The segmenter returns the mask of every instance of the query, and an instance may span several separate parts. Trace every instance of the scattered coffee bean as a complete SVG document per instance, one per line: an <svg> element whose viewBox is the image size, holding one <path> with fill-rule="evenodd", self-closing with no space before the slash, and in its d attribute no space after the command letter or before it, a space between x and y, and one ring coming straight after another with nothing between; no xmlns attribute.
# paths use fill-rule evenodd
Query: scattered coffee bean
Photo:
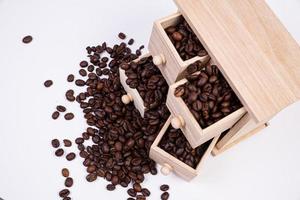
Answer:
<svg viewBox="0 0 300 200"><path fill-rule="evenodd" d="M68 90L65 94L67 100L71 102L75 101L74 91L70 89L71 90Z"/></svg>
<svg viewBox="0 0 300 200"><path fill-rule="evenodd" d="M68 187L72 187L73 185L73 179L71 177L67 177L65 181L65 186Z"/></svg>
<svg viewBox="0 0 300 200"><path fill-rule="evenodd" d="M115 185L111 184L108 184L106 187L108 191L112 191L115 190L116 186L115 188Z"/></svg>
<svg viewBox="0 0 300 200"><path fill-rule="evenodd" d="M70 174L68 169L67 168L63 168L62 171L62 176L67 178L68 176L69 178L69 174Z"/></svg>
<svg viewBox="0 0 300 200"><path fill-rule="evenodd" d="M53 81L51 80L46 80L44 83L45 88L46 87L49 87L53 85Z"/></svg>
<svg viewBox="0 0 300 200"><path fill-rule="evenodd" d="M87 74L86 70L82 69L80 69L79 72L80 75L84 77L88 75Z"/></svg>
<svg viewBox="0 0 300 200"><path fill-rule="evenodd" d="M123 40L127 37L126 36L124 33L120 32L118 35L119 38Z"/></svg>
<svg viewBox="0 0 300 200"><path fill-rule="evenodd" d="M67 80L69 82L73 82L75 78L73 74L69 74L71 75L68 75Z"/></svg>
<svg viewBox="0 0 300 200"><path fill-rule="evenodd" d="M60 145L60 143L58 139L53 139L51 142L53 148L58 148Z"/></svg>
<svg viewBox="0 0 300 200"><path fill-rule="evenodd" d="M61 149L57 149L55 152L55 154L57 157L61 157L64 153L64 150L60 148Z"/></svg>
<svg viewBox="0 0 300 200"><path fill-rule="evenodd" d="M160 186L160 190L163 191L168 191L169 189L169 185L164 184Z"/></svg>
<svg viewBox="0 0 300 200"><path fill-rule="evenodd" d="M131 39L128 41L128 45L133 45L134 41L134 39Z"/></svg>
<svg viewBox="0 0 300 200"><path fill-rule="evenodd" d="M61 112L65 112L66 110L66 108L64 106L60 105L59 105L56 107L57 111Z"/></svg>
<svg viewBox="0 0 300 200"><path fill-rule="evenodd" d="M69 197L64 197L63 200L71 200L71 198Z"/></svg>
<svg viewBox="0 0 300 200"><path fill-rule="evenodd" d="M84 86L85 85L85 81L80 79L77 79L75 82L76 85L82 87L80 86Z"/></svg>
<svg viewBox="0 0 300 200"><path fill-rule="evenodd" d="M141 192L142 190L142 188L140 184L138 183L134 183L133 185L133 189L137 192Z"/></svg>
<svg viewBox="0 0 300 200"><path fill-rule="evenodd" d="M81 61L80 63L80 67L84 68L88 66L88 62L86 61Z"/></svg>
<svg viewBox="0 0 300 200"><path fill-rule="evenodd" d="M56 112L53 112L52 117L52 119L56 120L56 118L57 120L60 114L58 111L54 111Z"/></svg>
<svg viewBox="0 0 300 200"><path fill-rule="evenodd" d="M163 194L162 192L161 199L162 200L168 200L169 198L169 193L168 192L164 192Z"/></svg>
<svg viewBox="0 0 300 200"><path fill-rule="evenodd" d="M63 198L67 197L70 193L71 192L67 189L64 189L60 191L59 194L60 197Z"/></svg>
<svg viewBox="0 0 300 200"><path fill-rule="evenodd" d="M136 197L136 195L137 195L135 190L131 188L127 190L128 195L132 197Z"/></svg>
<svg viewBox="0 0 300 200"><path fill-rule="evenodd" d="M74 114L72 113L66 113L64 116L65 119L68 120L72 120L74 118Z"/></svg>
<svg viewBox="0 0 300 200"><path fill-rule="evenodd" d="M72 142L70 140L66 139L64 139L63 142L64 142L64 146L67 147L71 147L72 146Z"/></svg>
<svg viewBox="0 0 300 200"><path fill-rule="evenodd" d="M27 44L31 42L32 42L33 38L32 36L28 35L29 36L25 36L22 40L23 43Z"/></svg>
<svg viewBox="0 0 300 200"><path fill-rule="evenodd" d="M75 153L70 153L66 155L66 159L69 161L71 161L75 159L76 155Z"/></svg>
<svg viewBox="0 0 300 200"><path fill-rule="evenodd" d="M150 196L151 192L146 188L143 188L141 192L142 192L142 194L146 197Z"/></svg>

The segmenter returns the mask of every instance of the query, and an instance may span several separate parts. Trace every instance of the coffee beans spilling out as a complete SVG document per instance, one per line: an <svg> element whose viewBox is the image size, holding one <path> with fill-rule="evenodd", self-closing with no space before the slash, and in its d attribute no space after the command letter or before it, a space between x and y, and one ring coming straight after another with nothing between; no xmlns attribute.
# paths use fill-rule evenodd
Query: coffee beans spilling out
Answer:
<svg viewBox="0 0 300 200"><path fill-rule="evenodd" d="M177 97L181 97L189 108L191 112L202 128L205 128L209 126L240 108L242 107L241 103L219 70L216 65L209 65L205 67L198 73L191 74L186 77L188 82L176 88L174 95Z"/></svg>
<svg viewBox="0 0 300 200"><path fill-rule="evenodd" d="M154 65L153 61L151 56L149 57L145 57L141 59L137 62L131 62L130 64L124 63L121 64L121 68L125 70L127 77L126 83L132 88L137 89L144 102L144 107L151 109L156 109L163 104L166 100L168 89L168 85L166 81L162 75L158 67Z"/></svg>
<svg viewBox="0 0 300 200"><path fill-rule="evenodd" d="M165 104L168 86L156 67L152 64L152 58L146 58L138 63L132 64L131 62L139 57L144 46L141 46L134 54L125 42L109 47L105 42L96 46L90 46L86 48L88 55L89 61L81 61L79 74L85 79L77 79L74 84L84 90L76 95L72 89L68 90L65 94L67 100L72 102L76 101L80 106L84 115L88 127L75 141L87 173L86 178L87 182L93 182L102 177L110 183L105 188L110 191L115 190L117 185L128 187L131 183L133 188L128 190L128 194L136 199L145 199L152 193L146 188L142 188L140 184L145 180L145 174L157 175L157 171L155 162L149 158L150 147L170 114ZM147 110L143 119L133 103L126 105L122 103L121 98L126 93L121 84L118 71L119 67L126 64L133 74L138 74L143 71L143 75L137 78L139 88L145 100ZM68 198L70 191L63 189L59 195L64 198ZM71 161L76 157L76 153L70 153L66 155L67 160ZM73 179L65 179L65 186L69 187L73 185ZM56 156L62 156L64 153L64 149L57 149ZM68 83L74 81L74 76L69 75L67 79ZM127 38L125 34L120 33L118 38L123 39ZM65 169L62 173L64 177L70 177ZM64 146L69 146L69 143L64 141ZM65 119L71 113L65 113ZM127 43L133 44L133 39ZM69 120L75 116L68 117ZM146 92L151 89L151 93ZM148 82L147 77L151 78ZM87 140L91 140L86 144Z"/></svg>
<svg viewBox="0 0 300 200"><path fill-rule="evenodd" d="M170 39L180 56L184 61L192 58L196 56L205 56L208 54L207 53L203 46L188 24L183 17L180 17L179 21L176 25L168 27L165 30Z"/></svg>
<svg viewBox="0 0 300 200"><path fill-rule="evenodd" d="M173 126L169 126L169 127L162 138L159 144L159 147L170 154L171 155L180 160L191 167L195 169L200 161L201 159L211 142L212 141L209 141L201 145L195 149L192 148L180 129L175 129L171 127ZM163 190L167 191L169 187L165 186L161 186L160 190L165 191Z"/></svg>

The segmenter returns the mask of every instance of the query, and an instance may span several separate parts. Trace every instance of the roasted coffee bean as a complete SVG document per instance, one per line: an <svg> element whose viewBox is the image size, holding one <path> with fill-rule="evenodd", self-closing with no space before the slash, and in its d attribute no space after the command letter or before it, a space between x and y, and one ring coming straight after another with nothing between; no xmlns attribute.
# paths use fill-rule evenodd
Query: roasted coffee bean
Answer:
<svg viewBox="0 0 300 200"><path fill-rule="evenodd" d="M66 108L64 106L60 105L59 105L56 107L57 111L61 112L65 112L66 110Z"/></svg>
<svg viewBox="0 0 300 200"><path fill-rule="evenodd" d="M126 199L128 200L136 200L134 198L130 197L128 198Z"/></svg>
<svg viewBox="0 0 300 200"><path fill-rule="evenodd" d="M71 177L67 177L65 181L65 186L68 187L72 187L73 185L73 179Z"/></svg>
<svg viewBox="0 0 300 200"><path fill-rule="evenodd" d="M146 197L150 196L151 192L146 188L143 188L141 192L142 192L142 194Z"/></svg>
<svg viewBox="0 0 300 200"><path fill-rule="evenodd" d="M67 147L71 147L72 146L72 142L70 140L66 139L64 139L63 142L64 142L64 146Z"/></svg>
<svg viewBox="0 0 300 200"><path fill-rule="evenodd" d="M89 182L93 182L97 179L97 175L93 173L94 174L89 174L86 176L86 180Z"/></svg>
<svg viewBox="0 0 300 200"><path fill-rule="evenodd" d="M33 38L32 36L28 35L29 36L25 36L22 40L23 43L27 44L31 42L32 42Z"/></svg>
<svg viewBox="0 0 300 200"><path fill-rule="evenodd" d="M68 120L72 120L74 118L74 114L72 113L66 113L64 116L65 119Z"/></svg>
<svg viewBox="0 0 300 200"><path fill-rule="evenodd" d="M134 39L130 39L128 42L128 45L132 45L134 43Z"/></svg>
<svg viewBox="0 0 300 200"><path fill-rule="evenodd" d="M143 195L137 195L136 198L136 200L146 200L146 197Z"/></svg>
<svg viewBox="0 0 300 200"><path fill-rule="evenodd" d="M59 196L62 198L64 198L68 196L69 196L70 192L68 189L64 189L59 192Z"/></svg>
<svg viewBox="0 0 300 200"><path fill-rule="evenodd" d="M142 190L142 188L140 184L138 183L134 183L133 186L133 190L134 188L135 192L141 192Z"/></svg>
<svg viewBox="0 0 300 200"><path fill-rule="evenodd" d="M62 172L62 176L67 178L68 176L69 178L69 174L70 174L68 169L67 168L63 168L61 174Z"/></svg>
<svg viewBox="0 0 300 200"><path fill-rule="evenodd" d="M179 32L175 32L172 34L172 38L176 41L177 41L177 42L182 40L183 38L182 34Z"/></svg>
<svg viewBox="0 0 300 200"><path fill-rule="evenodd" d="M160 186L160 190L163 191L168 191L169 189L169 185L165 184L164 184Z"/></svg>
<svg viewBox="0 0 300 200"><path fill-rule="evenodd" d="M53 85L53 81L51 80L46 80L44 83L45 88L46 87L49 87Z"/></svg>
<svg viewBox="0 0 300 200"><path fill-rule="evenodd" d="M75 82L76 85L82 87L80 86L84 86L85 85L85 81L80 79L77 79Z"/></svg>
<svg viewBox="0 0 300 200"><path fill-rule="evenodd" d="M63 200L71 200L71 198L69 197L64 197Z"/></svg>
<svg viewBox="0 0 300 200"><path fill-rule="evenodd" d="M60 143L58 139L53 139L51 142L52 147L54 148L58 148L60 145Z"/></svg>
<svg viewBox="0 0 300 200"><path fill-rule="evenodd" d="M94 71L95 67L93 65L89 65L87 69L87 71L92 72Z"/></svg>
<svg viewBox="0 0 300 200"><path fill-rule="evenodd" d="M80 75L84 77L87 76L87 73L85 69L80 69L79 72Z"/></svg>
<svg viewBox="0 0 300 200"><path fill-rule="evenodd" d="M64 150L60 148L61 149L57 149L55 152L55 154L57 157L61 157L64 153Z"/></svg>
<svg viewBox="0 0 300 200"><path fill-rule="evenodd" d="M81 61L80 63L80 67L84 68L88 66L88 62L86 61Z"/></svg>
<svg viewBox="0 0 300 200"><path fill-rule="evenodd" d="M66 159L69 161L71 161L75 159L76 155L75 153L70 153L66 155Z"/></svg>
<svg viewBox="0 0 300 200"><path fill-rule="evenodd" d="M127 191L128 195L132 197L136 197L136 191L133 189L128 189Z"/></svg>
<svg viewBox="0 0 300 200"><path fill-rule="evenodd" d="M168 192L164 192L163 194L162 192L161 199L162 200L168 200L169 198L169 193Z"/></svg>
<svg viewBox="0 0 300 200"><path fill-rule="evenodd" d="M80 144L84 143L84 139L82 138L76 138L75 141L76 144Z"/></svg>
<svg viewBox="0 0 300 200"><path fill-rule="evenodd" d="M179 97L183 96L185 92L185 88L183 87L178 87L176 88L174 93L175 97Z"/></svg>
<svg viewBox="0 0 300 200"><path fill-rule="evenodd" d="M68 83L69 82L73 82L75 78L73 74L69 74L67 78Z"/></svg>
<svg viewBox="0 0 300 200"><path fill-rule="evenodd" d="M115 185L111 184L108 184L106 187L108 191L112 191L115 190L116 186L115 188Z"/></svg>
<svg viewBox="0 0 300 200"><path fill-rule="evenodd" d="M120 32L118 35L119 38L123 40L127 37L126 36L124 33Z"/></svg>

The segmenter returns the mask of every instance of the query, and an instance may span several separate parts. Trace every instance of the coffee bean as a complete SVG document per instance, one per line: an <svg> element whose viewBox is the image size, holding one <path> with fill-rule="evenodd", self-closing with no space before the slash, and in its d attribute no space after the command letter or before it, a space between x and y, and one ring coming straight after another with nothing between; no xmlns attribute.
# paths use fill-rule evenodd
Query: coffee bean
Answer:
<svg viewBox="0 0 300 200"><path fill-rule="evenodd" d="M76 138L75 142L76 144L80 144L84 143L84 139L82 138Z"/></svg>
<svg viewBox="0 0 300 200"><path fill-rule="evenodd" d="M165 184L164 184L160 186L160 190L163 191L168 191L169 189L169 185Z"/></svg>
<svg viewBox="0 0 300 200"><path fill-rule="evenodd" d="M126 199L128 200L135 200L135 199L130 197L128 198Z"/></svg>
<svg viewBox="0 0 300 200"><path fill-rule="evenodd" d="M75 153L70 153L66 155L66 159L69 161L71 161L75 159L76 155Z"/></svg>
<svg viewBox="0 0 300 200"><path fill-rule="evenodd" d="M63 198L67 197L70 193L71 192L67 189L64 189L60 191L59 194L60 197Z"/></svg>
<svg viewBox="0 0 300 200"><path fill-rule="evenodd" d="M172 38L176 41L181 41L183 37L181 33L177 32L175 32L172 34Z"/></svg>
<svg viewBox="0 0 300 200"><path fill-rule="evenodd" d="M161 199L164 200L168 200L169 198L169 193L168 192L164 192L163 194L162 192Z"/></svg>
<svg viewBox="0 0 300 200"><path fill-rule="evenodd" d="M66 139L64 139L63 142L64 142L64 146L67 147L71 147L72 146L72 142L70 140Z"/></svg>
<svg viewBox="0 0 300 200"><path fill-rule="evenodd" d="M63 168L62 171L62 176L67 178L68 176L69 178L69 174L70 174L68 169L67 168Z"/></svg>
<svg viewBox="0 0 300 200"><path fill-rule="evenodd" d="M90 174L86 176L86 180L89 182L93 182L97 179L97 175L95 174Z"/></svg>
<svg viewBox="0 0 300 200"><path fill-rule="evenodd" d="M141 192L142 190L142 188L140 184L138 183L134 183L133 186L133 190L134 188L135 192Z"/></svg>
<svg viewBox="0 0 300 200"><path fill-rule="evenodd" d="M73 185L73 179L69 177L67 178L66 178L65 182L65 186L68 187L72 187Z"/></svg>
<svg viewBox="0 0 300 200"><path fill-rule="evenodd" d="M51 80L47 80L44 82L44 86L48 88L49 87L53 85L53 81Z"/></svg>
<svg viewBox="0 0 300 200"><path fill-rule="evenodd" d="M28 35L29 36L25 36L22 40L23 43L27 44L31 42L32 42L33 38L32 36Z"/></svg>
<svg viewBox="0 0 300 200"><path fill-rule="evenodd" d="M128 42L129 45L132 45L134 43L134 39L130 39Z"/></svg>
<svg viewBox="0 0 300 200"><path fill-rule="evenodd" d="M84 68L88 66L88 62L86 61L81 61L80 63L80 67Z"/></svg>
<svg viewBox="0 0 300 200"><path fill-rule="evenodd" d="M150 196L151 192L146 188L143 188L142 190L142 194L147 197Z"/></svg>
<svg viewBox="0 0 300 200"><path fill-rule="evenodd" d="M51 142L53 148L58 148L60 145L60 143L58 139L53 139Z"/></svg>
<svg viewBox="0 0 300 200"><path fill-rule="evenodd" d="M178 87L176 88L174 93L175 97L179 97L183 96L185 92L185 88L183 87Z"/></svg>
<svg viewBox="0 0 300 200"><path fill-rule="evenodd" d="M68 83L69 82L73 82L75 78L73 74L69 74L67 78Z"/></svg>
<svg viewBox="0 0 300 200"><path fill-rule="evenodd" d="M66 108L64 106L60 105L59 105L56 107L57 111L61 112L65 112L66 110Z"/></svg>
<svg viewBox="0 0 300 200"><path fill-rule="evenodd" d="M63 200L71 200L71 198L69 197L64 197Z"/></svg>
<svg viewBox="0 0 300 200"><path fill-rule="evenodd" d="M64 116L65 119L68 120L72 120L74 118L74 114L72 113L66 113Z"/></svg>
<svg viewBox="0 0 300 200"><path fill-rule="evenodd" d="M80 86L84 86L85 85L85 81L80 79L77 79L75 82L76 85L82 87Z"/></svg>
<svg viewBox="0 0 300 200"><path fill-rule="evenodd" d="M136 198L136 200L146 200L146 197L142 195L137 195Z"/></svg>
<svg viewBox="0 0 300 200"><path fill-rule="evenodd" d="M115 185L111 184L108 184L106 187L108 191L112 191L115 190L116 186L115 188Z"/></svg>
<svg viewBox="0 0 300 200"><path fill-rule="evenodd" d="M64 153L64 150L60 148L61 149L57 149L55 152L55 154L57 157L61 157Z"/></svg>
<svg viewBox="0 0 300 200"><path fill-rule="evenodd" d="M58 111L54 111L56 112L53 112L52 117L52 119L56 120L56 118L57 120L60 114Z"/></svg>
<svg viewBox="0 0 300 200"><path fill-rule="evenodd" d="M127 191L128 195L132 197L136 197L136 191L133 189L128 189Z"/></svg>
<svg viewBox="0 0 300 200"><path fill-rule="evenodd" d="M119 38L123 40L127 37L126 36L124 33L120 32L118 35Z"/></svg>

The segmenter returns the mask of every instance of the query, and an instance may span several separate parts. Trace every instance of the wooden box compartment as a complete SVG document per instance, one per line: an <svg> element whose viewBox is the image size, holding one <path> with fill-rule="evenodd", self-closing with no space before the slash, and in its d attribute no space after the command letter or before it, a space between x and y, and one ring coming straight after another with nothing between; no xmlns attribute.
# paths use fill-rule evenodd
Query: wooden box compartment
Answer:
<svg viewBox="0 0 300 200"><path fill-rule="evenodd" d="M188 181L192 180L194 177L198 175L205 160L210 155L213 148L218 140L218 136L203 145L205 145L205 150L196 168L194 168L188 165L167 152L161 148L159 147L160 143L167 131L170 126L171 122L171 117L170 117L162 128L156 139L152 145L150 151L150 158L152 159L162 166L161 169L162 174L167 175L171 172L173 172L184 179Z"/></svg>
<svg viewBox="0 0 300 200"><path fill-rule="evenodd" d="M197 56L185 61L181 58L173 44L167 34L165 30L168 26L176 25L183 16L179 13L176 13L169 16L159 20L155 21L154 24L149 44L149 51L153 57L153 61L155 65L157 65L165 78L169 85L173 83L178 80L182 79L185 75L184 73L187 66L196 61L200 61L204 63L210 60L208 55L200 57L201 56Z"/></svg>
<svg viewBox="0 0 300 200"><path fill-rule="evenodd" d="M239 119L241 119L246 112L246 108L242 107L238 109L226 116L206 128L202 128L184 101L181 97L175 97L174 93L177 87L185 84L189 80L183 79L171 85L169 89L167 101L167 105L169 109L173 116L171 120L172 126L177 129L181 128L187 139L193 148L194 148L202 144L220 134L226 130L231 128ZM211 61L208 65L214 65ZM195 73L199 74L200 72Z"/></svg>

